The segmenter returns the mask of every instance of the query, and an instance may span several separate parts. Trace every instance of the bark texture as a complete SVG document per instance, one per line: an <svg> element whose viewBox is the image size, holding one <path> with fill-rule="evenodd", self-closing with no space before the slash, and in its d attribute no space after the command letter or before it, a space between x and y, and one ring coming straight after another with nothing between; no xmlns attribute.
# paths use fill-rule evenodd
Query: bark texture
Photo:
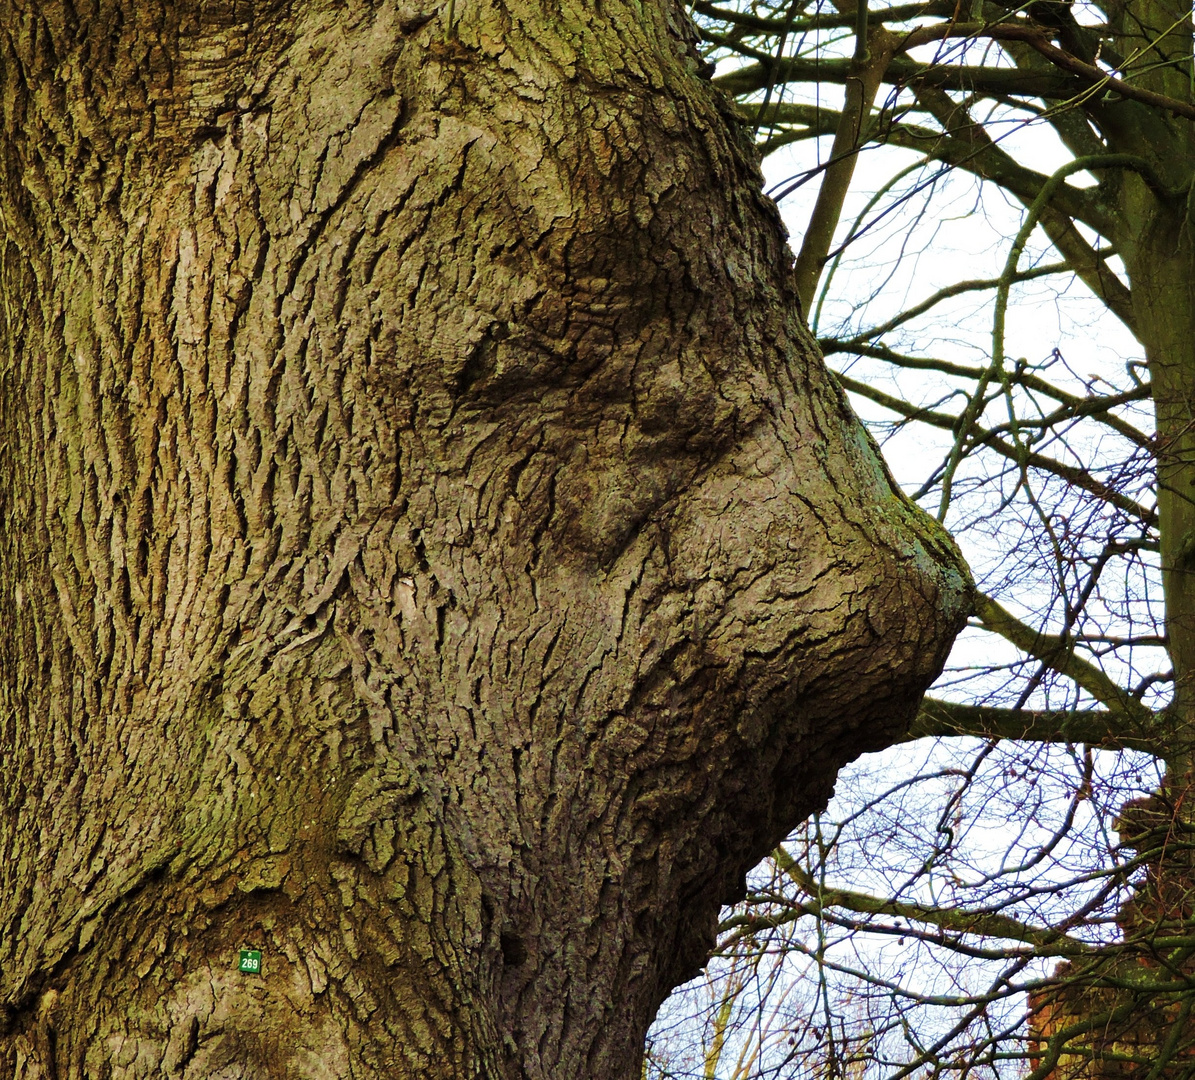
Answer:
<svg viewBox="0 0 1195 1080"><path fill-rule="evenodd" d="M662 0L455 0L455 10L397 2L10 0L0 6L0 509L0 755L0 1074L24 1078L635 1077L644 1033L662 996L704 961L717 911L756 859L828 796L840 763L899 738L965 614L969 582L949 539L898 494L796 315L782 230L728 109L700 75L683 10ZM243 947L263 950L260 976L236 971Z"/></svg>

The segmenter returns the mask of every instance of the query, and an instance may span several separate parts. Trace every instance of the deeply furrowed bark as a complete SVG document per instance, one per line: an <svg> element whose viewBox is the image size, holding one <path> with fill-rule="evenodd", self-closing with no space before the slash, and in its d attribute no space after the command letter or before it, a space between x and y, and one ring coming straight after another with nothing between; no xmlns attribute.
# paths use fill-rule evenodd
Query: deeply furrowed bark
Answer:
<svg viewBox="0 0 1195 1080"><path fill-rule="evenodd" d="M456 2L456 16L399 3L13 3L0 7L0 439L0 566L3 793L0 850L0 1074L27 1077L632 1077L657 1002L705 959L716 913L750 864L827 797L840 763L899 737L965 613L968 583L951 542L897 493L797 318L781 227L728 110L699 75L682 9L660 3ZM262 974L238 974L237 950L262 949Z"/></svg>

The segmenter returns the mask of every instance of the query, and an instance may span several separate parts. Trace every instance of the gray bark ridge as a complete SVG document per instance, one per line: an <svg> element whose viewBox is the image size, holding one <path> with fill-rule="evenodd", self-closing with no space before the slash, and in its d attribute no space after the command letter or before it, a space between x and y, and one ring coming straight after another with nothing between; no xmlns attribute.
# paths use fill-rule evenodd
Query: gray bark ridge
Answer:
<svg viewBox="0 0 1195 1080"><path fill-rule="evenodd" d="M951 540L898 492L797 315L782 227L727 105L701 77L684 11L668 4L456 0L455 14L398 3L166 4L102 0L91 11L41 0L0 9L0 319L1 536L0 1071L23 1077L633 1077L657 1003L705 960L717 912L754 861L828 796L841 763L900 738L966 614L971 582ZM237 970L243 948L262 950L261 972Z"/></svg>

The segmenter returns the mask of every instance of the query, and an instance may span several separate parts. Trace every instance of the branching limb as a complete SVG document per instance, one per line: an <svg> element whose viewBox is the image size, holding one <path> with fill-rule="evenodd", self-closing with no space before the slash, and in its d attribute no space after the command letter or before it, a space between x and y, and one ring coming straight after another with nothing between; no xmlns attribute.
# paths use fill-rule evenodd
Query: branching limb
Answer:
<svg viewBox="0 0 1195 1080"><path fill-rule="evenodd" d="M1026 73L1013 68L994 68L981 65L928 65L899 55L889 65L883 79L886 84L897 86L917 85L987 95L1043 98L1049 100L1070 101L1091 88L1085 80L1056 73L1044 74ZM816 59L803 56L778 58L735 49L757 61L714 78L714 83L733 96L740 97L761 91L770 83L792 82L845 84L850 76L850 60L830 57ZM703 34L705 40L733 47L733 43L721 40L717 35Z"/></svg>
<svg viewBox="0 0 1195 1080"><path fill-rule="evenodd" d="M986 629L1003 637L1023 652L1036 659L1050 669L1069 678L1109 710L1132 738L1150 738L1157 732L1157 716L1133 697L1096 666L1076 655L1073 641L1068 637L1061 637L1040 632L1015 617L993 599L981 593L976 593L974 612Z"/></svg>
<svg viewBox="0 0 1195 1080"><path fill-rule="evenodd" d="M1052 185L1049 202L1040 213L1040 223L1050 240L1084 283L1129 329L1135 331L1135 318L1130 291L1106 265L1105 257L1091 246L1076 229L1073 220L1078 219L1116 242L1122 239L1116 236L1116 220L1096 211L1096 199L1090 194L1082 193L1082 203L1076 203L1078 190L1067 184ZM917 91L918 98L957 143L968 148L967 155L960 155L958 145L951 151L956 157L968 156L976 162L975 172L1013 194L1026 206L1031 206L1048 183L1050 178L1026 169L1000 148L982 126L974 122L962 107L940 90L924 88Z"/></svg>
<svg viewBox="0 0 1195 1080"><path fill-rule="evenodd" d="M1074 487L1084 490L1129 515L1147 528L1157 525L1157 514L1111 485L1102 482L1086 470L1033 451L1026 453L992 431L976 433L967 445L966 452L985 445L1017 465L1024 464L1053 474ZM838 373L834 376L843 387L907 419L926 423L944 430L956 432L961 422L958 417L914 405L902 398L887 393L871 385ZM867 356L869 351L858 347L857 351Z"/></svg>
<svg viewBox="0 0 1195 1080"><path fill-rule="evenodd" d="M1093 952L1091 946L1060 931L1045 927L1035 927L1014 918L993 912L979 912L933 906L886 898L877 898L864 893L825 886L804 870L782 845L772 852L773 860L807 898L802 904L808 914L817 915L828 908L838 908L862 914L886 915L932 925L948 933L969 934L1021 942L1035 946L1038 955L1059 956L1075 956Z"/></svg>
<svg viewBox="0 0 1195 1080"><path fill-rule="evenodd" d="M1154 714L1145 730L1129 730L1122 712L1105 710L1035 710L966 705L926 698L906 737L908 741L919 738L961 736L1055 743L1081 743L1106 749L1143 751L1160 757L1164 749L1157 731L1162 718Z"/></svg>
<svg viewBox="0 0 1195 1080"><path fill-rule="evenodd" d="M1027 205L1032 203L1048 179L1047 175L1021 165L989 139L986 132L971 123L958 124L958 106L944 94L931 98L937 108L933 113L946 130L919 125L903 120L896 122L880 114L872 116L865 139L877 145L893 146L924 154L927 158L961 169L1004 188ZM823 135L832 130L842 130L844 123L853 133L856 117L845 117L837 110L803 103L788 102L769 107L766 120L769 125L802 125L801 138ZM1063 185L1052 192L1052 206L1063 219L1076 219L1107 236L1115 224L1092 190ZM1095 262L1107 259L1108 253L1095 253ZM1110 271L1103 270L1104 275L1114 277Z"/></svg>
<svg viewBox="0 0 1195 1080"><path fill-rule="evenodd" d="M1195 104L1149 90L1113 76L1097 66L1086 62L1053 44L1044 32L1035 27L1004 24L996 31L988 35L998 39L1024 41L1058 68L1080 76L1096 86L1171 114L1195 120Z"/></svg>
<svg viewBox="0 0 1195 1080"><path fill-rule="evenodd" d="M876 326L863 331L851 338L839 343L848 350L855 344L870 341L923 314L945 300L970 292L992 290L1001 282L1000 278L963 280L938 290L922 301ZM1043 265L1014 273L1012 281L1020 283L1046 276L1072 272L1068 262L1058 262Z"/></svg>
<svg viewBox="0 0 1195 1080"><path fill-rule="evenodd" d="M778 35L786 31L801 33L817 30L853 27L857 17L853 14L825 14L789 21L778 18L765 18L746 12L731 10L703 0L697 0L692 4L693 11L722 23L738 26L758 34ZM879 9L867 14L868 24L900 23L913 19L932 17L950 17L956 9L953 0L932 0L926 3L914 3Z"/></svg>
<svg viewBox="0 0 1195 1080"><path fill-rule="evenodd" d="M1078 396L1067 392L1030 371L1017 369L1011 376L1013 383L1059 402L1062 407L1039 422L1038 427L1089 416L1107 425L1138 447L1151 453L1157 452L1154 438L1111 411L1125 405L1151 399L1152 388L1148 383L1138 384L1131 390L1109 395ZM845 353L882 360L896 367L933 372L974 380L982 376L983 369L934 358L908 356L869 339L879 331L869 330L849 339L821 337L817 341L825 356ZM1134 507L1145 515L1141 520L1153 522L1154 514L1134 503ZM853 390L858 383L838 374L839 381ZM884 405L901 400L884 395L883 400L871 398ZM915 415L895 409L908 419L921 418L921 409Z"/></svg>
<svg viewBox="0 0 1195 1080"><path fill-rule="evenodd" d="M965 170L1008 191L1027 206L1032 205L1050 178L1022 165L996 145L985 130L964 114L965 123L959 124L960 106L940 90L922 87L917 96L947 131L937 130L904 122L884 125L873 119L875 129L870 136L873 143L913 150L946 165ZM1111 252L1094 248L1075 228L1075 219L1110 237L1115 232L1115 223L1095 192L1065 184L1051 186L1050 203L1040 212L1040 225L1065 259L1068 267L1132 331L1135 321L1130 291L1106 262ZM801 123L805 128L793 137L802 138L825 134L834 120L840 132L853 121L846 114L801 104L786 104L768 112L770 123ZM828 170L848 167L848 162L832 160ZM774 149L786 141L774 137L768 145ZM838 194L837 187L827 187L824 180L822 190ZM852 170L855 153L851 148L847 153ZM814 223L821 220L815 212Z"/></svg>
<svg viewBox="0 0 1195 1080"><path fill-rule="evenodd" d="M1071 80L1059 75L1028 75L1012 72L1018 78L1006 79L997 68L978 68L978 78L964 82L971 70L959 65L932 67L909 61L910 71L904 64L891 72L887 81L929 81L948 90L971 90L983 93L1012 91L1020 96L1071 99L1091 86L1187 119L1195 119L1195 105L1133 84L1075 56L1054 44L1041 26L1011 23L987 24L942 23L936 26L922 26L905 36L900 48L909 48L946 38L986 38L1002 42L1023 42L1039 53L1057 69L1077 77ZM746 68L729 76L722 86L735 95L761 90L768 82L761 73ZM794 57L789 60L774 61L778 81L813 81L817 76L804 71L804 66L815 67L814 62Z"/></svg>

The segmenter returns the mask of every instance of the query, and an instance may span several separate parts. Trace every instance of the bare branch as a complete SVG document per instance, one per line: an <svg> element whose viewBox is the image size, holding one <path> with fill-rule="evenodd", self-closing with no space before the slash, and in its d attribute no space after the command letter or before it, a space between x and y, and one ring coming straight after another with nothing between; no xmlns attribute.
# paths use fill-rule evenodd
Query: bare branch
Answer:
<svg viewBox="0 0 1195 1080"><path fill-rule="evenodd" d="M1097 66L1084 61L1051 43L1045 32L1034 27L1005 24L984 34L995 39L1024 41L1057 67L1081 76L1094 85L1122 96L1187 119L1195 119L1195 105L1138 86L1113 76Z"/></svg>
<svg viewBox="0 0 1195 1080"><path fill-rule="evenodd" d="M1017 465L1024 464L1050 473L1114 506L1138 521L1145 527L1154 527L1158 521L1156 511L1147 508L1114 487L1099 480L1085 469L1067 464L1034 451L1027 452L989 431L977 433L970 445L970 449L986 445ZM837 372L835 377L843 387L910 420L917 420L945 430L956 431L961 418L913 405L904 399L884 392L875 387Z"/></svg>
<svg viewBox="0 0 1195 1080"><path fill-rule="evenodd" d="M772 858L808 899L801 904L807 913L817 915L826 908L837 907L863 914L882 914L937 926L944 931L1005 939L1033 945L1038 955L1055 956L1077 956L1092 952L1091 946L1062 932L1046 927L1036 927L1005 915L939 907L872 896L850 890L825 887L808 873L780 845L772 852Z"/></svg>
<svg viewBox="0 0 1195 1080"><path fill-rule="evenodd" d="M898 55L889 63L882 82L896 86L929 86L947 90L1002 96L1018 96L1056 100L1071 100L1091 88L1086 80L1055 74L1027 73L1016 69L966 65L927 65ZM836 58L786 57L757 56L757 62L716 77L713 82L733 97L741 97L763 90L771 83L788 82L819 82L845 84L850 77L850 60ZM729 42L703 34L706 39L730 46Z"/></svg>
<svg viewBox="0 0 1195 1080"><path fill-rule="evenodd" d="M1073 641L1067 636L1054 636L1038 631L1015 617L992 598L977 592L975 600L975 613L984 627L1009 641L1023 652L1033 657L1050 669L1069 678L1114 714L1134 737L1144 736L1157 728L1155 714L1132 697L1096 666L1075 654Z"/></svg>
<svg viewBox="0 0 1195 1080"><path fill-rule="evenodd" d="M761 34L777 35L786 31L800 33L820 29L849 28L856 24L855 14L837 15L826 14L789 21L778 18L767 18L718 6L705 0L694 0L693 10L707 17ZM888 23L903 23L916 18L951 16L955 9L954 0L930 0L930 2L900 5L867 12L868 26Z"/></svg>
<svg viewBox="0 0 1195 1080"><path fill-rule="evenodd" d="M1072 219L1078 219L1115 241L1123 239L1117 236L1116 220L1100 207L1093 194L1063 183L1052 186L1049 203L1040 215L1040 223L1050 240L1092 292L1134 333L1135 318L1130 291L1107 267L1103 258L1078 232ZM950 152L962 165L967 160L975 160L974 172L1011 192L1027 207L1032 205L1050 180L1047 176L1024 168L994 142L989 133L972 119L965 109L940 90L932 88L919 88L916 96L958 143Z"/></svg>
<svg viewBox="0 0 1195 1080"><path fill-rule="evenodd" d="M927 737L953 737L962 736L1069 744L1082 743L1106 749L1143 751L1160 757L1163 752L1163 741L1157 732L1163 718L1153 713L1147 727L1130 731L1123 712L1103 710L1030 710L968 705L926 698L907 735L907 741Z"/></svg>
<svg viewBox="0 0 1195 1080"><path fill-rule="evenodd" d="M1016 94L1022 96L1067 99L1077 96L1086 88L1096 87L1188 119L1195 119L1195 105L1137 86L1052 44L1046 29L1029 23L1002 22L995 24L949 22L935 26L919 27L905 35L900 46L903 50L950 37L1024 42L1059 69L1079 77L1079 81L1055 75L1013 72L1014 79L1005 78L1001 69L945 65L939 66L894 62L884 80L902 84L917 82L945 88ZM829 81L845 81L851 76L845 71L838 77L805 70L812 67L824 71L828 65L795 57L767 61L775 70L771 81L814 81L820 77ZM729 93L738 96L760 90L770 81L749 67L717 80Z"/></svg>
<svg viewBox="0 0 1195 1080"><path fill-rule="evenodd" d="M1063 407L1039 421L1039 427L1088 416L1105 424L1142 449L1156 454L1156 440L1112 411L1127 404L1151 400L1152 389L1150 383L1140 383L1131 390L1109 395L1090 394L1082 397L1070 393L1027 370L1015 370L1010 377L1013 383L1058 401ZM819 337L818 344L825 356L845 353L882 360L896 367L927 371L974 380L982 377L983 369L934 358L908 356L868 339L879 332L870 329L850 339ZM1143 520L1152 521L1153 513L1135 504L1134 516L1141 510L1147 515ZM873 399L889 408L886 402L901 400L885 396L884 401ZM852 382L851 390L855 382L838 373L839 382Z"/></svg>
<svg viewBox="0 0 1195 1080"><path fill-rule="evenodd" d="M866 125L884 71L887 67L896 43L889 33L881 28L864 37L857 37L850 77L846 87L845 103L839 119L830 157L793 269L794 282L803 312L809 312L853 176L858 149L871 138ZM866 27L866 0L860 0L859 18Z"/></svg>
<svg viewBox="0 0 1195 1080"><path fill-rule="evenodd" d="M994 289L1000 282L999 278L989 279L971 279L960 281L938 290L924 300L900 313L883 323L862 332L839 343L849 349L853 344L872 340L925 313L944 300L970 292ZM1016 272L1011 280L1018 283L1032 280L1045 276L1072 272L1069 262L1056 262Z"/></svg>

